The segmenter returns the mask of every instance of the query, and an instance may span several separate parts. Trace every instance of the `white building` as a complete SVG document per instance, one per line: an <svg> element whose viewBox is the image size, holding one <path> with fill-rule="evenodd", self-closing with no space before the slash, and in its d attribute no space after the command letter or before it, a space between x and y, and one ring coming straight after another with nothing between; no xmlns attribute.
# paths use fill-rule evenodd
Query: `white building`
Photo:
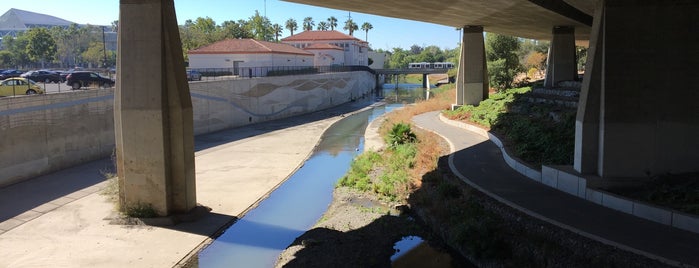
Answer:
<svg viewBox="0 0 699 268"><path fill-rule="evenodd" d="M304 31L292 36L287 37L281 40L282 43L288 44L314 53L316 66L333 65L359 65L368 66L368 43L352 36L334 30L332 31Z"/></svg>
<svg viewBox="0 0 699 268"><path fill-rule="evenodd" d="M372 59L371 60L369 66L370 68L375 69L384 69L386 54L373 51L368 52L368 58Z"/></svg>
<svg viewBox="0 0 699 268"><path fill-rule="evenodd" d="M197 69L213 68L230 69L233 74L245 76L252 74L255 76L267 76L267 71L277 70L302 69L306 67L313 67L314 61L314 54L294 47L289 45L256 40L252 39L228 39L188 51L189 67Z"/></svg>

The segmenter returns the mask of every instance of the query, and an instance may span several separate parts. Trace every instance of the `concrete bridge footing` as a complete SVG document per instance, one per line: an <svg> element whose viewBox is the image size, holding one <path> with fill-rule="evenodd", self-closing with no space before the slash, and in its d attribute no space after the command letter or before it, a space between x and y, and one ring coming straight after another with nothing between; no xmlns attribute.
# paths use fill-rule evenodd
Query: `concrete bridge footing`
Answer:
<svg viewBox="0 0 699 268"><path fill-rule="evenodd" d="M699 107L696 103L699 98L699 91L696 85L696 68L699 64L699 34L696 27L699 23L699 2L693 1L652 1L640 5L631 1L603 0L598 3L595 11L588 57L576 122L574 167L579 173L596 175L606 179L627 177L646 178L661 174L699 172Z"/></svg>
<svg viewBox="0 0 699 268"><path fill-rule="evenodd" d="M459 67L456 79L456 101L452 108L463 105L477 105L483 100L488 98L488 81L487 68L485 54L485 46L482 26L463 26L462 42Z"/></svg>
<svg viewBox="0 0 699 268"><path fill-rule="evenodd" d="M117 85L115 95L115 125L117 168L119 181L121 209L151 209L160 216L187 212L196 206L194 157L193 120L192 104L186 76L179 32L172 0L120 0L120 6Z"/></svg>
<svg viewBox="0 0 699 268"><path fill-rule="evenodd" d="M575 41L574 28L566 26L555 26L552 31L552 39L549 50L547 60L547 67L544 85L546 87L556 87L557 83L563 81L570 81L575 80L577 75L576 68Z"/></svg>

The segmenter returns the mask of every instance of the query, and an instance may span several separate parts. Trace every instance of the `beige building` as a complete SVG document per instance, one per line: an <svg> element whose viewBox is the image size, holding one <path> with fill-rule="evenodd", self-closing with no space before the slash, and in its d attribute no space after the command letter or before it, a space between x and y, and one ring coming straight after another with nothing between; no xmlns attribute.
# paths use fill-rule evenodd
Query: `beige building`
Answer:
<svg viewBox="0 0 699 268"><path fill-rule="evenodd" d="M283 43L288 44L298 48L313 52L315 58L314 61L316 66L335 65L359 65L368 66L368 43L357 38L338 31L332 31L304 31L294 35L285 38L280 41Z"/></svg>
<svg viewBox="0 0 699 268"><path fill-rule="evenodd" d="M256 40L252 39L228 39L188 51L189 68L199 69L210 68L230 69L234 75L241 75L245 76L253 72L255 76L266 76L268 70L279 70L296 69L308 67L312 67L314 63L314 54L294 47L289 45Z"/></svg>

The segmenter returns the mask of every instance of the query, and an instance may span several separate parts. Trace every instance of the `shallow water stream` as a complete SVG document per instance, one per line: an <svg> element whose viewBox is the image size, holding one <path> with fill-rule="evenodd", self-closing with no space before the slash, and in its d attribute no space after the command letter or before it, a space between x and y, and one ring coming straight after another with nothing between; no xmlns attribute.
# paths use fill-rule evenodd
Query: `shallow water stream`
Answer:
<svg viewBox="0 0 699 268"><path fill-rule="evenodd" d="M273 267L280 253L298 237L311 228L325 212L332 200L332 195L335 184L347 171L353 158L363 151L365 129L370 122L379 116L403 105L401 104L390 104L386 105L374 104L371 109L348 116L331 126L323 135L319 144L304 165L300 168L256 207L249 211L209 245L193 257L188 263L187 267ZM390 98L402 99L411 102L423 92L418 89L408 91L419 91L408 93L390 88L380 92ZM405 248L404 253L410 250Z"/></svg>

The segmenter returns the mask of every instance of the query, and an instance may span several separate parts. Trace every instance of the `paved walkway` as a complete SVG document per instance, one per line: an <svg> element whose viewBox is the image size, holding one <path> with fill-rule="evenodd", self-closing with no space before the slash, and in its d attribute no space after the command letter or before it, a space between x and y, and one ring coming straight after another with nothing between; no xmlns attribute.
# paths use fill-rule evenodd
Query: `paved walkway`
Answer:
<svg viewBox="0 0 699 268"><path fill-rule="evenodd" d="M412 121L418 126L436 132L450 142L453 152L450 158L450 165L457 175L464 180L499 200L519 208L528 214L589 237L596 238L609 244L659 259L669 263L699 266L699 235L642 219L588 202L531 180L511 169L504 161L500 149L486 138L475 133L449 125L439 120L438 111L415 116Z"/></svg>
<svg viewBox="0 0 699 268"><path fill-rule="evenodd" d="M103 159L16 184L0 189L0 267L172 267L204 243L218 230L238 217L274 189L299 167L312 152L327 128L342 118L342 114L355 112L369 105L358 101L327 110L306 115L203 135L195 138L196 150L197 202L212 209L212 213L197 221L168 227L157 227L138 225L120 225L110 224L110 218L114 218L114 203L100 192L107 184L104 173L114 170L110 159Z"/></svg>

